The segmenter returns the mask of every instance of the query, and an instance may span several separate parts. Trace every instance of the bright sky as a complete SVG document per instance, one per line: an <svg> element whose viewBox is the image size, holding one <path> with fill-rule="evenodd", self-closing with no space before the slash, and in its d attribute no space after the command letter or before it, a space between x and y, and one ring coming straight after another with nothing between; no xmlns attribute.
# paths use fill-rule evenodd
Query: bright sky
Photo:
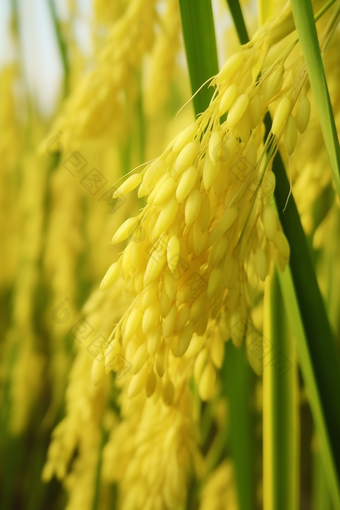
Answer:
<svg viewBox="0 0 340 510"><path fill-rule="evenodd" d="M14 60L17 50L23 61L26 81L31 94L36 97L40 109L48 114L52 113L61 83L62 75L62 67L54 29L47 0L18 0L20 36L21 41L20 48L16 48L9 29L9 23L11 15L11 0L0 0L0 67ZM86 19L90 9L90 0L79 0L79 5L85 19L77 23L75 30L77 39L83 41L84 48L88 47L88 24ZM56 0L55 4L59 15L63 20L67 15L67 0Z"/></svg>

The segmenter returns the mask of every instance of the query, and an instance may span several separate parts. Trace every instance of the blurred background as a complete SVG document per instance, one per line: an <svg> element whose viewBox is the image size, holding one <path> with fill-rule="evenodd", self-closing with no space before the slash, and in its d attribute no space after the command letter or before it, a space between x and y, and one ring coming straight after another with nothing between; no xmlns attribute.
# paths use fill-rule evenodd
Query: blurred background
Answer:
<svg viewBox="0 0 340 510"><path fill-rule="evenodd" d="M33 510L79 508L79 500L71 498L73 478L64 478L62 463L56 478L44 470L52 432L67 412L67 383L77 369L74 362L78 347L70 331L80 318L90 310L92 301L97 300L100 281L118 253L110 241L117 227L144 204L143 200L128 196L126 200L112 199L112 187L131 170L159 155L178 132L195 119L191 102L176 115L191 96L177 0L132 2L127 0L3 0L0 4L0 227L1 243L0 266L1 316L0 357L0 508ZM301 458L301 508L311 508L312 480L323 501L329 498L315 440L313 423L303 386L300 380ZM229 445L214 442L220 429L227 426L227 403L218 396L207 410L203 424L203 452L228 452ZM213 0L213 7L220 64L239 47L225 0ZM256 456L261 457L261 380L248 370ZM84 508L115 508L116 486L112 482L104 502L92 497ZM257 30L257 8L255 2L244 2L243 8L250 36ZM120 414L116 396L113 391L107 421L108 430ZM72 464L80 453L72 437L68 460ZM232 477L229 492L228 508L236 508ZM332 312L332 322L338 326L336 307ZM221 464L224 477L229 477L229 467ZM261 459L256 464L257 478L261 470ZM333 199L332 189L328 199Z"/></svg>

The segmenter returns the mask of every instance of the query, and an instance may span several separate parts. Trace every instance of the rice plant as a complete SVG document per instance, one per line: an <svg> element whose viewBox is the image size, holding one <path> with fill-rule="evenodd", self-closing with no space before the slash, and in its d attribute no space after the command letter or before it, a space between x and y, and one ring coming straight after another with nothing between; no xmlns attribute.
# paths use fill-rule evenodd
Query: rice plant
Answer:
<svg viewBox="0 0 340 510"><path fill-rule="evenodd" d="M2 333L1 337L0 509L107 510L257 510L340 510L340 426L339 303L340 153L338 133L340 124L340 9L339 0L250 1L224 0L124 0L63 3L49 0L29 9L22 2L4 2L2 19L6 53L0 66L1 177L0 196Z"/></svg>

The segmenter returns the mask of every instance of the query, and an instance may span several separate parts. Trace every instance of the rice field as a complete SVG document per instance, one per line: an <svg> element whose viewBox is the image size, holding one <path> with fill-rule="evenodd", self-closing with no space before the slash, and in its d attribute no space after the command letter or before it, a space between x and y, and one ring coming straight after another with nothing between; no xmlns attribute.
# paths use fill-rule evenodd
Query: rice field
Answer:
<svg viewBox="0 0 340 510"><path fill-rule="evenodd" d="M234 0L89 0L85 1L37 0L30 3L5 1L0 8L2 47L0 54L0 152L1 312L0 361L0 510L340 510L340 315L340 199L340 63L339 0L242 1Z"/></svg>

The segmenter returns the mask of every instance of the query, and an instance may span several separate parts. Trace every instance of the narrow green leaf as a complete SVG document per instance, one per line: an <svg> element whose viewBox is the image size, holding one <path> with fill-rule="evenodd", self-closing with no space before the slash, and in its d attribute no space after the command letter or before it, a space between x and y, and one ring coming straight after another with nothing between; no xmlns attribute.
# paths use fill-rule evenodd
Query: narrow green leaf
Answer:
<svg viewBox="0 0 340 510"><path fill-rule="evenodd" d="M208 80L213 76L218 73L218 62L216 44L214 23L211 2L210 0L179 0L184 40L192 92L193 94ZM196 115L203 112L208 106L213 93L213 88L209 89L207 83L193 98Z"/></svg>
<svg viewBox="0 0 340 510"><path fill-rule="evenodd" d="M271 365L264 370L263 378L264 390L264 426L263 437L264 459L264 504L266 510L291 508L293 510L298 508L298 464L297 441L297 425L296 366L282 381L276 378L275 365ZM278 286L277 274L273 276L272 303L273 318L268 335L277 350L289 360L294 359L292 342L288 340L281 303L282 299ZM240 5L238 0L227 0L237 31L240 43L245 44L249 41ZM235 431L231 424L230 435L236 434L236 440L238 434L245 431L239 428L239 423L234 423ZM226 372L230 369L232 376L234 375L233 368L237 370L243 369L232 360ZM241 415L236 418L244 426ZM251 472L247 478L251 480ZM250 436L248 431L246 438ZM246 466L250 464L246 462Z"/></svg>
<svg viewBox="0 0 340 510"><path fill-rule="evenodd" d="M337 438L329 434L329 425L326 421L333 418L325 413L323 399L322 395L325 390L323 386L323 381L318 379L316 373L311 350L307 340L304 326L301 319L299 306L294 286L291 269L287 267L284 273L278 273L281 288L291 330L295 339L299 362L302 372L314 421L320 444L323 463L335 509L340 509L340 494L336 462L336 457L338 453L336 449L332 451L332 440L337 442ZM337 400L339 393L336 393L335 387L330 389L333 400ZM324 338L321 337L321 341L316 337L323 349ZM323 366L323 356L320 361L320 365ZM326 351L330 350L327 343ZM327 372L327 362L324 368ZM330 365L334 364L330 358ZM336 413L334 417L336 420Z"/></svg>
<svg viewBox="0 0 340 510"><path fill-rule="evenodd" d="M240 44L245 44L249 42L249 38L245 23L242 12L241 7L238 0L227 0L227 2L231 15L233 19L234 25L237 32Z"/></svg>
<svg viewBox="0 0 340 510"><path fill-rule="evenodd" d="M290 264L297 300L297 316L304 335L299 337L298 349L300 365L304 367L306 386L308 391L316 396L312 406L314 417L319 434L323 436L323 453L328 470L332 477L331 481L334 500L338 503L338 484L340 469L340 443L338 439L338 432L340 428L340 408L337 403L337 399L340 392L340 370L331 330L320 291L297 209L292 194L288 202L287 209L283 214L290 188L289 184L279 152L274 159L273 170L276 177L276 185L275 196L282 225L291 247L291 259ZM184 33L187 26L197 28L195 6L193 0L180 0L181 10ZM193 36L192 44L197 43L196 54L204 53L202 39ZM195 58L190 61L190 52L187 51L190 74L193 67L201 65ZM209 78L209 72L205 72L202 81ZM271 118L267 115L266 122L271 127ZM184 36L186 46L190 30ZM196 111L202 111L204 105L198 108L195 103ZM200 29L205 25L200 24Z"/></svg>
<svg viewBox="0 0 340 510"><path fill-rule="evenodd" d="M240 510L251 510L255 508L256 501L255 492L254 451L255 439L254 426L249 408L252 372L247 362L244 348L236 350L232 343L226 343L225 362L222 370L223 387L228 396L230 416L230 442L234 464L239 506ZM211 4L211 0L179 0L180 6L184 39L192 90L194 94L201 85L218 72L217 54ZM203 111L208 107L213 91L205 87L194 97L194 105L196 115Z"/></svg>
<svg viewBox="0 0 340 510"><path fill-rule="evenodd" d="M329 491L329 486L328 482L326 478L326 474L323 463L322 456L317 445L314 445L313 452L312 492L312 510L318 510L322 507L322 510L332 510L332 504Z"/></svg>
<svg viewBox="0 0 340 510"><path fill-rule="evenodd" d="M64 74L64 97L68 96L69 90L69 80L70 76L69 69L69 64L67 52L67 46L63 37L63 35L60 27L60 23L57 16L54 0L48 0L48 4L49 6L56 37L62 63Z"/></svg>
<svg viewBox="0 0 340 510"><path fill-rule="evenodd" d="M298 412L298 389L296 356L292 339L287 327L287 318L284 312L284 305L276 269L272 273L266 282L264 310L264 342L268 341L270 345L268 355L264 357L263 382L263 474L264 496L264 510L297 510L299 503L299 493L298 489L299 481Z"/></svg>
<svg viewBox="0 0 340 510"><path fill-rule="evenodd" d="M300 355L307 352L310 359L312 374L306 381L307 390L310 391L311 385L316 387L320 396L321 407L324 421L336 466L338 483L340 479L340 443L338 439L340 427L340 407L337 402L340 394L340 370L338 356L336 352L333 336L326 312L324 302L319 288L309 250L293 196L290 196L285 212L283 212L290 188L281 157L277 152L273 165L273 169L276 179L275 198L281 223L290 245L291 250L290 261L290 267L300 314L305 335L303 337L305 344L302 351L300 348L299 362L302 366L305 361ZM271 120L267 118L266 122L268 128Z"/></svg>
<svg viewBox="0 0 340 510"><path fill-rule="evenodd" d="M101 477L102 473L103 449L108 439L108 434L104 430L102 426L102 435L99 447L97 465L95 477L95 482L93 498L92 505L92 510L98 510L99 507L100 509L101 489L102 481Z"/></svg>
<svg viewBox="0 0 340 510"><path fill-rule="evenodd" d="M340 148L327 84L316 30L312 5L310 0L291 0L291 4L293 13L294 20L300 41L308 73L311 86L314 96L324 140L333 174L335 186L340 197Z"/></svg>
<svg viewBox="0 0 340 510"><path fill-rule="evenodd" d="M250 510L256 508L256 496L255 461L255 423L254 414L250 409L250 404L252 393L252 389L254 382L254 375L246 358L245 344L238 348L235 347L230 340L225 345L225 356L222 371L222 385L224 394L227 396L230 412L229 427L230 448L234 467L235 479L237 488L238 502L240 510Z"/></svg>
<svg viewBox="0 0 340 510"><path fill-rule="evenodd" d="M318 285L307 243L293 196L290 196L285 213L286 199L289 194L290 187L281 157L278 151L273 163L273 168L276 178L275 198L281 223L290 245L291 251L290 265L292 278L291 285L295 298L295 317L299 325L296 337L299 361L304 375L305 383L311 399L311 406L317 430L322 440L322 454L330 483L333 498L336 508L340 508L339 490L340 470L340 444L337 433L340 429L340 410L337 397L340 393L340 370L332 333L321 294ZM332 0L317 14L318 20L334 1ZM265 120L267 133L271 126L271 119L268 113ZM285 294L285 306L292 305ZM324 75L319 49L317 45L317 51L321 63L322 71ZM315 33L314 17L311 23ZM328 91L326 85L326 91L329 105ZM299 0L295 0L294 4L299 4Z"/></svg>

